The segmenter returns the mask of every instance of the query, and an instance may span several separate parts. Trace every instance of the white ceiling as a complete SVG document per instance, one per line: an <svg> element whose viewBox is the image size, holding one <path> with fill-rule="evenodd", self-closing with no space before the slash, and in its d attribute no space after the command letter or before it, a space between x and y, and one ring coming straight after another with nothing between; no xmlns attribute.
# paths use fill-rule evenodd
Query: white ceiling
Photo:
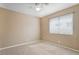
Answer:
<svg viewBox="0 0 79 59"><path fill-rule="evenodd" d="M21 13L28 14L34 16L40 17L45 16L58 11L72 6L77 4L75 3L49 3L47 6L43 7L43 9L41 11L37 12L34 7L35 7L35 4L33 3L2 3L1 5L0 3L0 7L1 7L11 10L16 11Z"/></svg>

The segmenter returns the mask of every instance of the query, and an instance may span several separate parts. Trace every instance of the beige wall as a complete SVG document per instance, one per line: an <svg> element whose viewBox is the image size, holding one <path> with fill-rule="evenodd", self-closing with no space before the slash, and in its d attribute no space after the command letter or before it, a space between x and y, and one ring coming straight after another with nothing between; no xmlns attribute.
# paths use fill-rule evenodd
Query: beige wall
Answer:
<svg viewBox="0 0 79 59"><path fill-rule="evenodd" d="M40 27L40 23L38 18L31 16L27 15L12 11L6 9L0 8L0 48L1 48L14 45L22 43L23 43L27 42L25 43L32 41L40 39L40 29L39 31Z"/></svg>
<svg viewBox="0 0 79 59"><path fill-rule="evenodd" d="M70 8L65 9L60 11L47 16L43 17L39 20L42 20L40 21L41 25L40 23L41 29L41 39L46 40L52 41L52 42L61 44L74 49L79 50L79 5L75 5L77 6L74 6ZM57 16L63 15L68 13L72 13L73 11L74 15L74 34L72 35L65 35L59 34L61 35L57 34L50 34L48 30L49 25L48 27L48 25L49 19Z"/></svg>

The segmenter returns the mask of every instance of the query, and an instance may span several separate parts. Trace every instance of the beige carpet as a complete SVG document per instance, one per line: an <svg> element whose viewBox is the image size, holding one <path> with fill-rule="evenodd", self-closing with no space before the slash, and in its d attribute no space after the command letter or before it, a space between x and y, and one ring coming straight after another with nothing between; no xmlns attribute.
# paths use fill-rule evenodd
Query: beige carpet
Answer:
<svg viewBox="0 0 79 59"><path fill-rule="evenodd" d="M71 50L70 49L66 49L56 45L57 44L51 44L51 42L44 41L46 42L40 42L29 45L24 45L20 46L7 49L0 51L0 54L3 55L79 55L79 53Z"/></svg>

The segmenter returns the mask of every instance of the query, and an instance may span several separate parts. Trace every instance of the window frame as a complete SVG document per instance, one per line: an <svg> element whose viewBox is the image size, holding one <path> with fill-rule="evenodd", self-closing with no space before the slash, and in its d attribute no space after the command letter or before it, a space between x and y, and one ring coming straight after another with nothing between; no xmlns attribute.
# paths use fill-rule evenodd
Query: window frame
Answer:
<svg viewBox="0 0 79 59"><path fill-rule="evenodd" d="M58 14L57 14L52 17L48 18L48 33L51 34L64 35L73 35L74 33L74 12L70 12L70 13ZM72 25L72 34L66 34L62 33L64 34L56 33L50 33L50 20L52 20L54 18L59 17L59 19L62 15L63 16L68 14L73 14Z"/></svg>

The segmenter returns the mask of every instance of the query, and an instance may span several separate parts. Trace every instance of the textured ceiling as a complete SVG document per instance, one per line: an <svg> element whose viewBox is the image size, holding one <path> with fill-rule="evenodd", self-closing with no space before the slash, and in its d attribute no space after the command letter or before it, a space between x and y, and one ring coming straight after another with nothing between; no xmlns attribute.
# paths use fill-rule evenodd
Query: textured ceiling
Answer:
<svg viewBox="0 0 79 59"><path fill-rule="evenodd" d="M22 13L31 15L39 17L45 16L58 11L72 6L77 4L75 3L50 3L42 8L39 12L36 11L34 7L35 7L35 4L33 3L2 3L4 4L0 4L0 7L6 8L11 10L16 11Z"/></svg>

